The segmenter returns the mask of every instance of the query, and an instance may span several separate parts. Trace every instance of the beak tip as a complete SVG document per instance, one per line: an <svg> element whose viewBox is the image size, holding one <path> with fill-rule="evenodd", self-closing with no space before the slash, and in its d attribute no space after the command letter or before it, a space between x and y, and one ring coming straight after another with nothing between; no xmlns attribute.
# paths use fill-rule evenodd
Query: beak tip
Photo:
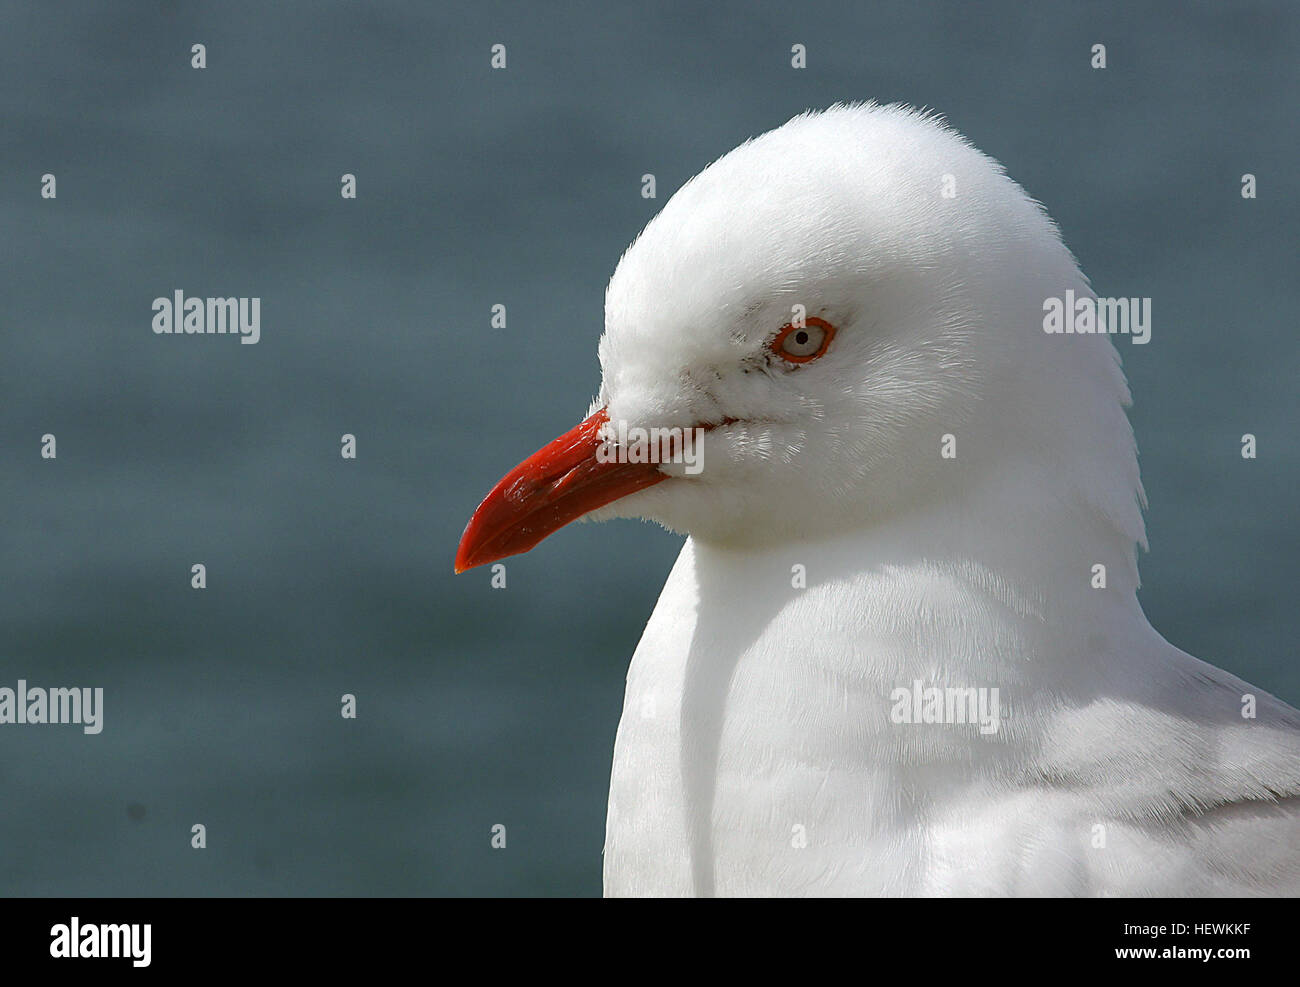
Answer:
<svg viewBox="0 0 1300 987"><path fill-rule="evenodd" d="M459 575L474 567L477 563L473 562L462 549L457 552L456 558L453 563L453 574Z"/></svg>
<svg viewBox="0 0 1300 987"><path fill-rule="evenodd" d="M454 574L458 575L473 569L499 560L504 556L493 553L477 540L471 540L468 532L457 549L453 564Z"/></svg>

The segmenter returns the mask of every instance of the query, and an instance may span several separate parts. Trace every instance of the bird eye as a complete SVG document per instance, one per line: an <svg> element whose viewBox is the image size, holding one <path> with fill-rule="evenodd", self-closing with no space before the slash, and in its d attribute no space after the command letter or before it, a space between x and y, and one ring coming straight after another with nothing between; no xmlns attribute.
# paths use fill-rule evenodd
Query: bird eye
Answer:
<svg viewBox="0 0 1300 987"><path fill-rule="evenodd" d="M836 329L829 323L819 318L809 316L802 325L788 324L781 329L769 345L773 353L785 360L798 363L805 363L822 356L828 347Z"/></svg>

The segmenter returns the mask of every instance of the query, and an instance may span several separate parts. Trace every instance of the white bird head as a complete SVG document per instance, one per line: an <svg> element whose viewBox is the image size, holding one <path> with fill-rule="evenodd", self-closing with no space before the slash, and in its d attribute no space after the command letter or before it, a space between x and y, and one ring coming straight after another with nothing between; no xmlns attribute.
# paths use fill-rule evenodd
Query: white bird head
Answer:
<svg viewBox="0 0 1300 987"><path fill-rule="evenodd" d="M717 541L796 540L847 526L866 527L936 499L955 499L1001 473L1030 470L1052 484L1052 493L1103 517L1131 543L1143 540L1135 449L1123 407L1129 400L1114 348L1104 335L1048 335L1042 330L1045 298L1092 293L1046 213L990 159L936 117L904 107L865 104L806 114L727 153L681 188L627 250L607 287L605 331L599 349L604 379L587 421L513 470L481 504L462 541L457 571L528 549L575 517L642 516L697 537ZM698 473L682 462L597 463L595 450L616 448L620 436L653 429L707 429L697 448Z"/></svg>

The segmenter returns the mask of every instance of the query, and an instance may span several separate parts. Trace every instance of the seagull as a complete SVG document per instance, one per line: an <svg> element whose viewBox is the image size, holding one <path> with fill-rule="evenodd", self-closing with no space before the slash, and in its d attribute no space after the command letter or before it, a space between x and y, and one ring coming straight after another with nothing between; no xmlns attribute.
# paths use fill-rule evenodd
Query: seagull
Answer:
<svg viewBox="0 0 1300 987"><path fill-rule="evenodd" d="M933 113L866 102L806 113L730 151L680 188L625 252L609 282L599 352L603 382L585 420L508 472L471 517L456 555L457 572L525 551L574 519L645 518L688 536L631 660L613 757L603 860L606 896L1267 896L1300 894L1300 711L1171 645L1149 624L1136 598L1145 499L1113 328L1047 331L1052 299L1097 299L1051 219L997 164Z"/></svg>

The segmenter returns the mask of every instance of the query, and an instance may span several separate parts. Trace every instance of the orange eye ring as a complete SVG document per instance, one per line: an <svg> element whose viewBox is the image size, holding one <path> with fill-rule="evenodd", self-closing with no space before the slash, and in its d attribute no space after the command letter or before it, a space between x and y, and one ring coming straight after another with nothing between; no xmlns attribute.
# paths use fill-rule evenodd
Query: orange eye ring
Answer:
<svg viewBox="0 0 1300 987"><path fill-rule="evenodd" d="M810 362L822 356L828 348L836 332L835 327L825 320L815 317L807 317L801 326L787 324L780 329L769 345L771 352L784 361L800 364ZM822 337L819 343L814 339L817 332L821 333Z"/></svg>

